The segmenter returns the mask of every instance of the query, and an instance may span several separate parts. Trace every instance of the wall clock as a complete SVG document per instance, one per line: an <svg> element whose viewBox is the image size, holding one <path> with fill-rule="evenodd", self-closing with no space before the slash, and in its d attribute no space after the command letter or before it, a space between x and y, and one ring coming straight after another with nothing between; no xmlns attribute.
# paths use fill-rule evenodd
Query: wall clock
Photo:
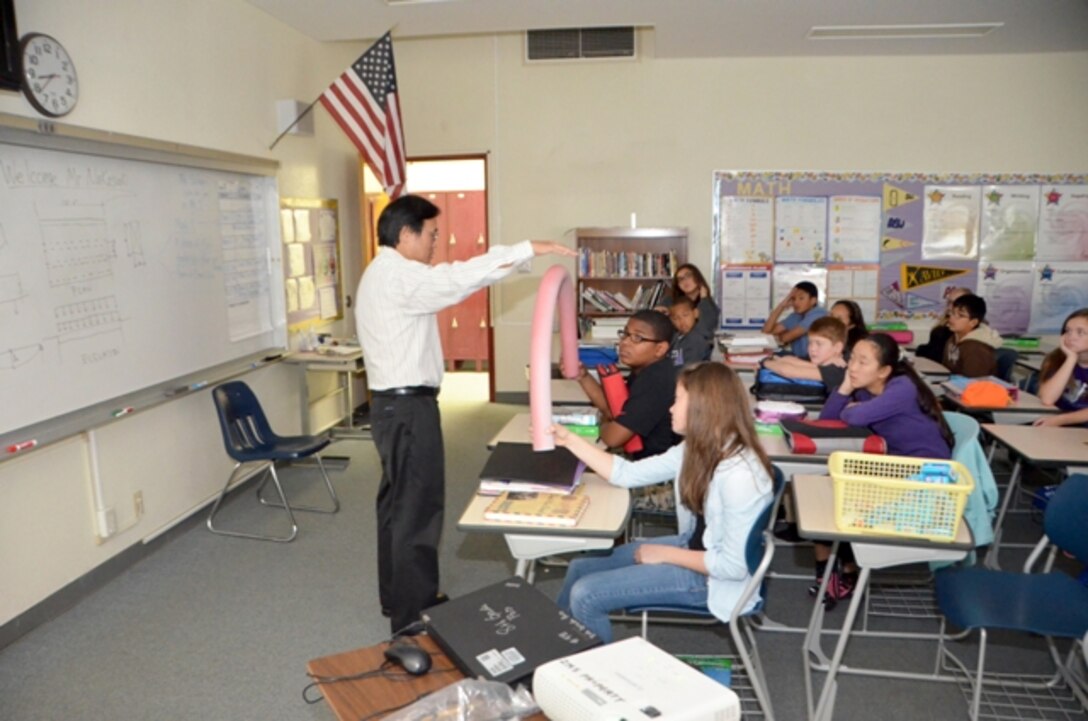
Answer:
<svg viewBox="0 0 1088 721"><path fill-rule="evenodd" d="M29 102L42 114L52 117L64 116L73 110L79 98L79 84L75 66L66 50L57 40L47 35L38 33L29 33L21 39L20 49L23 71L22 89Z"/></svg>

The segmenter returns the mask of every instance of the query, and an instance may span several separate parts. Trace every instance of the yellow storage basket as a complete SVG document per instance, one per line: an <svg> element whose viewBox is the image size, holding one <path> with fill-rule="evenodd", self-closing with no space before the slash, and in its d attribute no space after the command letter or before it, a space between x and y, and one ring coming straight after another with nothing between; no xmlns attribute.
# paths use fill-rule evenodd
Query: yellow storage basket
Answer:
<svg viewBox="0 0 1088 721"><path fill-rule="evenodd" d="M967 499L974 486L974 479L963 465L952 460L888 456L841 451L830 454L829 469L833 481L835 520L838 529L868 534L925 539L935 541L949 541L955 539ZM926 463L948 464L955 475L955 483L940 483L907 479L919 474Z"/></svg>

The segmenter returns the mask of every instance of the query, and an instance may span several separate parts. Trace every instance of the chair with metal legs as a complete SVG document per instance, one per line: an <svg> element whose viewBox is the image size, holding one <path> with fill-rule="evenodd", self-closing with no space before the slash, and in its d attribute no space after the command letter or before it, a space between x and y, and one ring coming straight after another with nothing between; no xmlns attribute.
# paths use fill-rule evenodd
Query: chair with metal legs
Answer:
<svg viewBox="0 0 1088 721"><path fill-rule="evenodd" d="M233 381L217 386L212 393L227 454L237 462L234 469L213 505L206 522L211 532L223 535L280 542L290 542L297 536L298 528L293 511L298 510L326 513L337 513L340 503L319 453L331 442L327 436L279 436L274 433L255 395L245 382ZM257 488L256 494L260 503L284 510L290 525L290 532L284 536L227 530L214 525L215 518L227 493L244 468L253 463L263 464L264 478ZM276 462L301 460L312 456L316 460L332 503L330 507L289 505L276 470ZM271 479L279 500L266 500L263 496L264 488Z"/></svg>

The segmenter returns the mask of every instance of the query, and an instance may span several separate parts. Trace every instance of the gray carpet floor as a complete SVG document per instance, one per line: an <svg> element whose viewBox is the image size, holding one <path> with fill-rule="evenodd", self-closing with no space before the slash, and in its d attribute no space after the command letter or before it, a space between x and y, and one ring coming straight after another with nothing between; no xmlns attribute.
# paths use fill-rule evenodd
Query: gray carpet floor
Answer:
<svg viewBox="0 0 1088 721"><path fill-rule="evenodd" d="M293 544L275 544L214 536L203 527L203 513L156 551L71 609L0 651L0 717L3 721L153 719L333 719L325 704L306 705L301 697L308 659L379 642L388 636L388 621L379 614L375 576L373 499L381 469L371 442L342 440L333 445L328 453L350 457L348 468L332 474L344 508L337 516L299 514L300 534ZM453 597L512 575L514 565L500 537L457 532L456 520L475 487L476 474L486 461L486 442L520 407L444 398L442 405L447 457L447 516L441 555L444 589ZM840 683L835 719L956 720L967 718L964 696L954 684L847 676ZM806 717L800 634L760 632L757 637L778 718L790 721ZM933 670L935 644L858 638L848 649L847 662L926 672ZM650 640L675 653L728 653L728 632L722 627L651 626ZM803 627L811 610L806 581L773 579L768 588L768 612L777 621ZM996 634L990 665L1035 672L1045 667L1038 640ZM234 493L221 513L224 525L274 528L281 520L275 511L257 505L250 487ZM291 499L315 501L315 469L294 466L283 473ZM803 546L779 546L773 569L783 573L810 573L811 551ZM554 598L562 582L563 568L540 567L536 585ZM1013 519L1017 536L1038 538L1039 525L1026 515ZM890 621L897 628L936 630L933 621ZM636 624L617 624L617 639L639 633ZM828 614L830 624L841 624L842 607ZM973 664L973 644L960 644Z"/></svg>

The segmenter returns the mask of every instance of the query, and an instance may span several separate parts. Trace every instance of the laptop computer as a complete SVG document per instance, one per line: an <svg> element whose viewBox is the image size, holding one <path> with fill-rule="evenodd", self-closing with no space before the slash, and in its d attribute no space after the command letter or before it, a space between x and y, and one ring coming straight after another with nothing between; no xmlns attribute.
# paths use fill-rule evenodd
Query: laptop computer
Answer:
<svg viewBox="0 0 1088 721"><path fill-rule="evenodd" d="M422 617L428 632L444 652L466 676L512 684L530 682L533 671L541 664L601 645L600 639L521 577L513 577L424 610Z"/></svg>

